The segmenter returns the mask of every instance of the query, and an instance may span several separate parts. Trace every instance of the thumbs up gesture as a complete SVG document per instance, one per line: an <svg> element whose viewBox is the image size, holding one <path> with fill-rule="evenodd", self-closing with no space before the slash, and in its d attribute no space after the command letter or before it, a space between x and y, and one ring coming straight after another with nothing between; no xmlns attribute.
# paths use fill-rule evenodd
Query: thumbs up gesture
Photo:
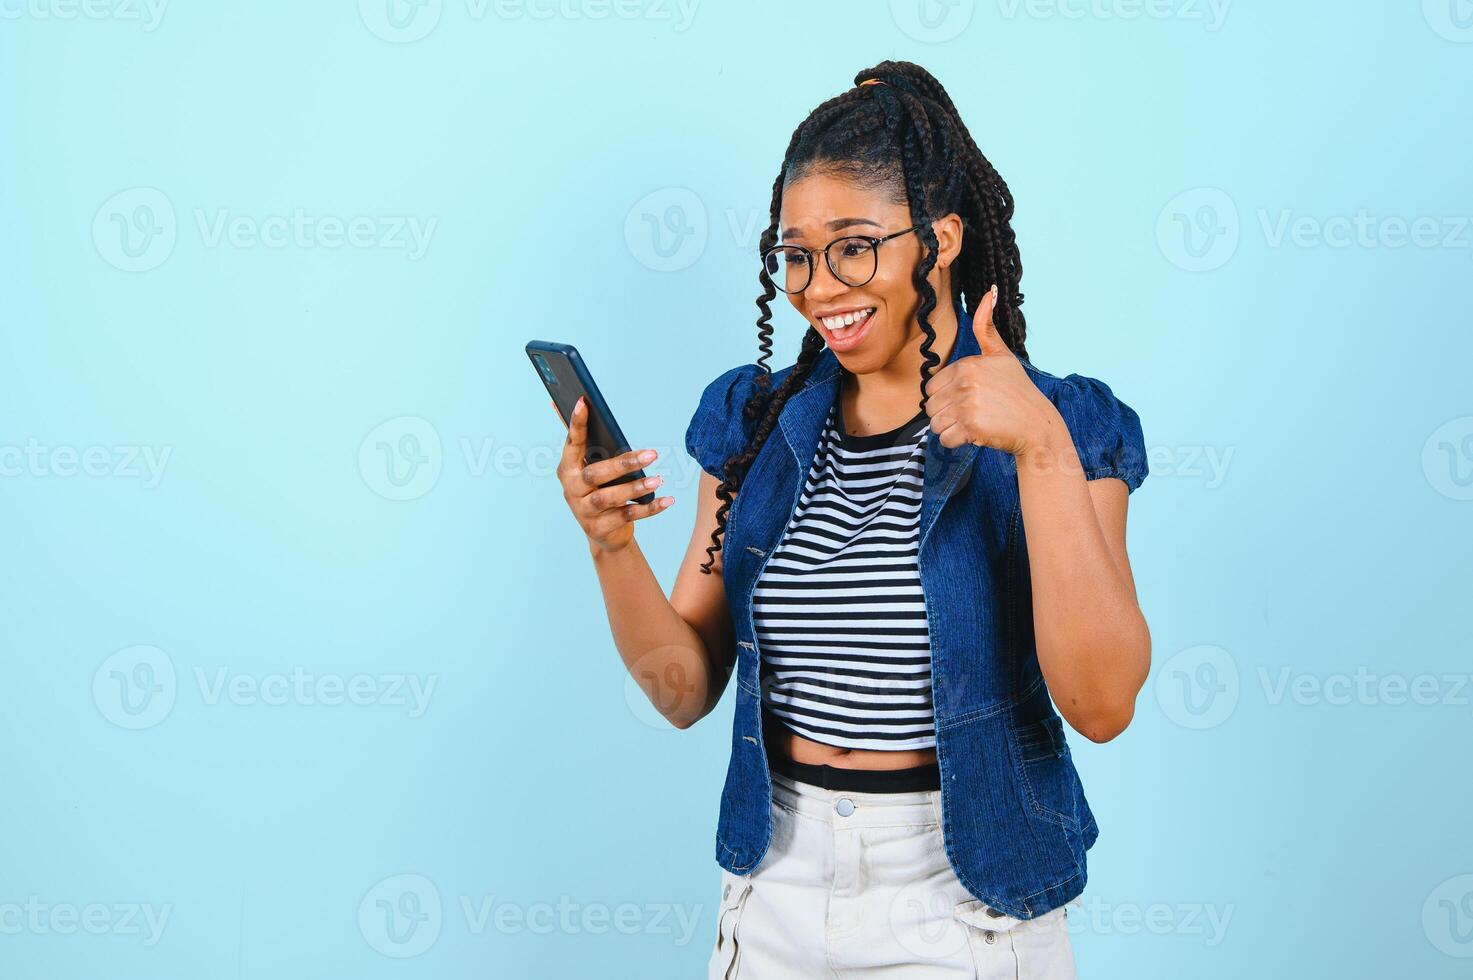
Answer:
<svg viewBox="0 0 1473 980"><path fill-rule="evenodd" d="M992 319L999 290L995 284L979 305L971 326L981 348L978 355L957 358L932 374L923 406L942 445L951 448L968 442L1005 451L1017 456L1042 445L1048 437L1066 429L1059 412L1028 376L1025 369L1000 336Z"/></svg>

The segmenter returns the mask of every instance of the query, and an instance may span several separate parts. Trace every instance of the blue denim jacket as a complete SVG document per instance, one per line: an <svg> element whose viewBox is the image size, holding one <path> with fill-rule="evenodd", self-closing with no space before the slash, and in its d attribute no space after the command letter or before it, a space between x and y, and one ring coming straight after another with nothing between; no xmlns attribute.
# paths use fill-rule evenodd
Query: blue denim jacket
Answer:
<svg viewBox="0 0 1473 980"><path fill-rule="evenodd" d="M953 872L974 897L994 909L1024 919L1036 917L1077 897L1086 882L1086 854L1098 830L1071 758L1062 720L1053 707L1036 658L1030 580L1014 458L1008 453L969 443L946 449L933 432L926 439L918 560L932 648L932 694L945 850ZM838 359L825 347L804 386L791 396L731 505L722 549L724 584L737 642L736 699L730 757L715 838L717 863L737 875L757 868L771 842L771 780L763 744L759 660L751 603L757 579L785 531L838 389ZM1148 471L1138 416L1100 381L1076 374L1058 378L1019 358L1030 378L1057 407L1068 427L1087 478L1116 477L1135 490ZM726 457L749 445L754 426L741 418L759 368L748 363L724 372L707 386L686 432L686 448L705 470L719 477ZM979 353L970 318L958 304L959 333L947 362ZM784 381L792 365L774 373L773 389Z"/></svg>

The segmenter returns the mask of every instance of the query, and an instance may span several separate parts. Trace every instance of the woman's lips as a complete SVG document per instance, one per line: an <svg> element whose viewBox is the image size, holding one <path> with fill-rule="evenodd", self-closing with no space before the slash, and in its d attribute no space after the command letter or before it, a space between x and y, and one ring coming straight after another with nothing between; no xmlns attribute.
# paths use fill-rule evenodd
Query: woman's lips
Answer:
<svg viewBox="0 0 1473 980"><path fill-rule="evenodd" d="M840 352L852 350L862 342L875 318L878 314L877 310L860 323L851 325L844 329L842 338L838 336L820 322L817 325L831 351Z"/></svg>

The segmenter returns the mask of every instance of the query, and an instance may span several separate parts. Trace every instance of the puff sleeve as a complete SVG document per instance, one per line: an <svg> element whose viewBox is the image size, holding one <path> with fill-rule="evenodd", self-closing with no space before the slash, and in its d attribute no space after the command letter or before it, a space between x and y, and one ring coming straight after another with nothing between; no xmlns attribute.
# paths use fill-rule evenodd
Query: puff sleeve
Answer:
<svg viewBox="0 0 1473 980"><path fill-rule="evenodd" d="M753 392L755 374L759 370L757 364L745 364L726 371L709 383L701 394L696 410L688 425L685 436L685 448L704 470L718 479L722 479L725 460L743 449L751 439L750 425L743 421L743 409Z"/></svg>
<svg viewBox="0 0 1473 980"><path fill-rule="evenodd" d="M1054 400L1067 425L1087 480L1112 477L1121 479L1132 492L1141 484L1148 472L1145 446L1140 421L1136 412L1113 394L1108 385L1098 379L1071 373L1062 380Z"/></svg>

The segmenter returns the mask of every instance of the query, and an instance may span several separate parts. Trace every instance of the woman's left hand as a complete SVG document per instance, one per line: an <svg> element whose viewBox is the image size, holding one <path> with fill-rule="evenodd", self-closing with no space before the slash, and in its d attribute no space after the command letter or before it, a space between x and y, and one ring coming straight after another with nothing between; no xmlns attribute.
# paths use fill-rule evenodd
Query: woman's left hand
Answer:
<svg viewBox="0 0 1473 980"><path fill-rule="evenodd" d="M1022 365L1000 337L992 318L998 291L995 285L980 303L972 325L981 353L958 358L932 374L923 406L942 445L950 448L969 442L1002 450L1018 456L1043 444L1048 437L1066 428L1056 408L1031 380Z"/></svg>

